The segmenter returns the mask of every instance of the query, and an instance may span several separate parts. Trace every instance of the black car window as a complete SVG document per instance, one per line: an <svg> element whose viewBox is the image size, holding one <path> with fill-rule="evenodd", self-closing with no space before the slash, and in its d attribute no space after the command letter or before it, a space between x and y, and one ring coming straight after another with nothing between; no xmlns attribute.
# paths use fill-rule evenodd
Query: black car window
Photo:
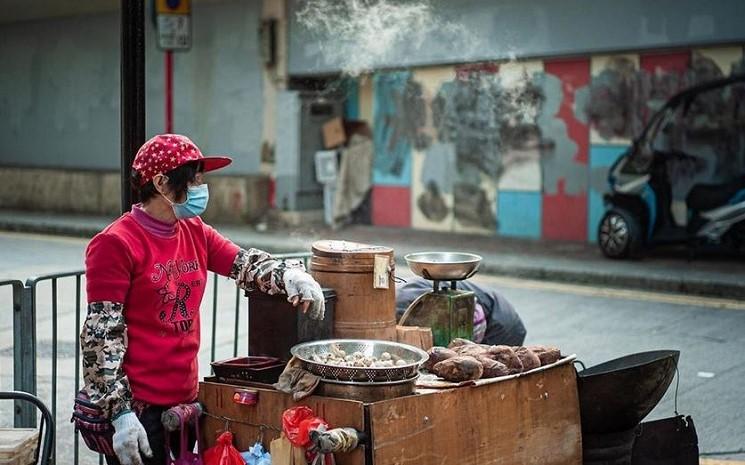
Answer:
<svg viewBox="0 0 745 465"><path fill-rule="evenodd" d="M651 128L654 132L650 134L651 136L651 147L654 152L658 152L667 153L681 151L683 144L683 119L684 109L683 105L679 105L674 108L669 108L656 125Z"/></svg>
<svg viewBox="0 0 745 465"><path fill-rule="evenodd" d="M745 119L745 83L738 82L699 93L685 106L682 121L682 135L678 149L682 154L695 158L698 172L695 176L698 183L723 183L745 174L745 148L743 131Z"/></svg>

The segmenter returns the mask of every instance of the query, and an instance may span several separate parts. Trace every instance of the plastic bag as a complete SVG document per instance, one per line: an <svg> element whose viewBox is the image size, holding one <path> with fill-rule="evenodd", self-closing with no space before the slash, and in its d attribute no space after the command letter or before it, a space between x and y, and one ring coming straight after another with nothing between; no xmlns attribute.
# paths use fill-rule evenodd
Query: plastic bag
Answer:
<svg viewBox="0 0 745 465"><path fill-rule="evenodd" d="M226 431L219 436L215 445L204 452L204 465L244 465L246 463L237 449L232 445L233 439L232 433Z"/></svg>
<svg viewBox="0 0 745 465"><path fill-rule="evenodd" d="M288 409L283 413L282 420L283 431L290 442L295 446L304 448L311 444L309 434L310 430L319 428L321 426L328 428L328 423L321 418L315 416L314 412L308 406L299 406Z"/></svg>
<svg viewBox="0 0 745 465"><path fill-rule="evenodd" d="M251 447L246 452L242 452L241 455L245 461L247 465L271 465L271 457L269 453L265 451L263 446L259 441Z"/></svg>

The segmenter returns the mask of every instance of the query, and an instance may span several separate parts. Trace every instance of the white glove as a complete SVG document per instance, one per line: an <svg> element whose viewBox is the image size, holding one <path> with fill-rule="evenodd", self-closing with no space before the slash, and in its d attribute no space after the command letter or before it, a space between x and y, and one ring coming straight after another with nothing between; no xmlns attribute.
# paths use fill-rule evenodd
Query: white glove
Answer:
<svg viewBox="0 0 745 465"><path fill-rule="evenodd" d="M289 301L296 305L300 302L303 302L303 312L307 311L310 318L316 320L323 320L325 313L325 299L320 285L306 272L298 268L291 268L285 271L283 279Z"/></svg>
<svg viewBox="0 0 745 465"><path fill-rule="evenodd" d="M152 452L145 429L137 417L133 412L126 412L112 421L115 431L113 438L113 447L116 455L121 465L142 465L143 463L140 453L144 454L148 458L152 457Z"/></svg>

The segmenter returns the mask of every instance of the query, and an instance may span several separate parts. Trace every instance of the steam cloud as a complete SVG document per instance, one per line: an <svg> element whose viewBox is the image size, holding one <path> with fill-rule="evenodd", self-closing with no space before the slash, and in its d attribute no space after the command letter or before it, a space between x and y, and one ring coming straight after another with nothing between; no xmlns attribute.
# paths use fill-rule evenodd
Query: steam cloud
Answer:
<svg viewBox="0 0 745 465"><path fill-rule="evenodd" d="M478 42L465 27L438 17L428 1L402 3L395 0L306 0L301 2L297 14L298 24L328 41L320 41L322 54L327 62L339 63L345 73L354 76L383 64L391 65L391 58L422 51L425 40L435 38L442 45L458 50L464 57L478 48Z"/></svg>

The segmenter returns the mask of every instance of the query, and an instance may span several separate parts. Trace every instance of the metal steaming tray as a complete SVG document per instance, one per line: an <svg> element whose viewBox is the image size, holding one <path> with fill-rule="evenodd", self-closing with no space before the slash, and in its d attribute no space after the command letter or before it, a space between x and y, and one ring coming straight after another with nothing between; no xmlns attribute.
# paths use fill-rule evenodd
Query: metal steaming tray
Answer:
<svg viewBox="0 0 745 465"><path fill-rule="evenodd" d="M419 348L395 342L372 340L340 339L313 341L294 346L291 350L292 355L302 362L305 369L328 380L371 383L378 382L388 382L412 379L417 376L419 367L428 359L428 354ZM412 362L405 365L393 367L352 367L329 365L313 361L313 355L323 356L331 351L333 345L349 354L359 351L366 356L373 356L379 359L383 352L388 352L394 361L400 359Z"/></svg>

